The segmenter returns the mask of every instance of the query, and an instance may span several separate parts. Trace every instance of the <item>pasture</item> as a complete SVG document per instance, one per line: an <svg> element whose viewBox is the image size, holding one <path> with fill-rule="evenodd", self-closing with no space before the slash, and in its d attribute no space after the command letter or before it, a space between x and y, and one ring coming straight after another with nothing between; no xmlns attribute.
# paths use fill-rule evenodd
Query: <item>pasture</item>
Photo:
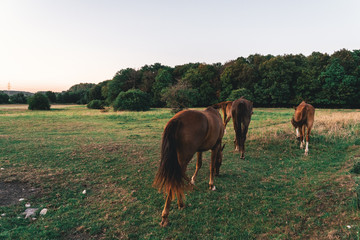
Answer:
<svg viewBox="0 0 360 240"><path fill-rule="evenodd" d="M360 159L360 110L338 110L316 109L314 125L310 139L309 156L304 156L304 150L300 149L290 122L294 110L283 108L270 109L254 108L246 143L246 159L240 159L239 153L234 153L234 135L232 120L227 126L227 133L224 137L225 148L219 177L215 178L216 191L208 191L210 153L204 153L203 165L198 175L195 190L186 193L185 208L179 211L175 202L171 206L168 227L163 228L159 226L164 200L163 195L151 186L159 164L161 135L165 125L172 116L170 109L152 109L146 112L121 112L90 110L83 106L52 106L52 111L27 111L27 106L0 105L0 195L5 192L15 201L0 201L0 239L310 239L359 239L360 223L359 207L360 199L359 176L351 171ZM25 203L30 203L32 208L48 208L47 215L24 219ZM187 175L192 176L196 162L194 157L188 166ZM21 194L25 194L25 201L17 201ZM23 188L23 193L13 192L18 188Z"/></svg>

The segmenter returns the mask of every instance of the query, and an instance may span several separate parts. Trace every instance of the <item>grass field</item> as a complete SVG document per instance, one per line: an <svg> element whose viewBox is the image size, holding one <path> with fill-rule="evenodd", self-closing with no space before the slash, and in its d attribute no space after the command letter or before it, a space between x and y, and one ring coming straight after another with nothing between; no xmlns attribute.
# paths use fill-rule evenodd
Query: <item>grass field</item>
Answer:
<svg viewBox="0 0 360 240"><path fill-rule="evenodd" d="M161 135L166 122L172 117L170 109L152 109L146 112L103 112L88 109L84 106L52 106L52 111L28 111L24 105L0 105L0 186L7 189L9 196L16 198L21 196L11 192L16 186L25 189L26 194L25 201L8 204L0 203L0 239L359 239L360 223L359 207L360 177L351 171L360 159L360 110L338 110L316 109L315 122L309 146L309 156L304 156L304 150L300 149L290 122L294 109L268 109L256 108L250 125L246 147L246 160L241 160L238 153L233 152L233 129L230 123L223 141L226 145L219 177L215 178L216 191L208 191L209 169L209 153L204 154L203 166L197 178L197 188L186 194L185 209L179 211L174 201L169 216L170 225L164 229L159 226L165 198L151 186L159 163ZM30 203L33 208L48 208L46 215L26 219L21 214L26 208L24 203ZM195 163L194 158L187 171L188 177L194 173Z"/></svg>

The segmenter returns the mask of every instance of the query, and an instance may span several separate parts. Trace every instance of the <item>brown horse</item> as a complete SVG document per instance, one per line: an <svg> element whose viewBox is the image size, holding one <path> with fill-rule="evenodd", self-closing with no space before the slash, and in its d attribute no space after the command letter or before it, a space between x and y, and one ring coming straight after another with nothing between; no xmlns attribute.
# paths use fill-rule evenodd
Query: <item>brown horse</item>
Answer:
<svg viewBox="0 0 360 240"><path fill-rule="evenodd" d="M305 142L304 136L305 138L305 131L307 127L306 140L305 155L308 155L308 151L309 137L314 121L315 108L312 105L308 104L304 101L303 101L296 107L295 108L295 112L293 117L291 121L292 124L296 130L296 134L297 136L300 140L300 146L301 150L304 146Z"/></svg>
<svg viewBox="0 0 360 240"><path fill-rule="evenodd" d="M164 192L167 196L162 214L161 226L166 226L168 223L169 208L172 200L177 196L179 209L184 207L183 199L184 191L190 186L184 181L189 182L189 180L185 173L188 164L197 151L197 160L196 169L190 183L194 183L197 174L202 164L202 151L211 150L210 176L209 187L211 190L215 190L214 181L214 173L218 174L222 159L222 152L221 143L224 132L224 128L220 113L212 107L208 107L205 111L185 110L178 113L172 118L169 121L165 127L162 138L161 151L161 159L159 168L155 178L153 186Z"/></svg>
<svg viewBox="0 0 360 240"><path fill-rule="evenodd" d="M213 105L211 106L215 108L216 109L221 109L223 114L223 122L225 128L227 127L226 126L230 120L231 118L231 107L233 102L231 101L223 101L225 102L221 102ZM225 134L226 132L226 128L225 130Z"/></svg>
<svg viewBox="0 0 360 240"><path fill-rule="evenodd" d="M232 114L233 122L235 133L235 141L234 139L235 147L235 151L240 151L241 155L241 158L243 159L246 157L244 156L245 150L245 142L249 124L250 124L252 113L253 115L253 104L251 101L244 99L246 98L241 97L233 102L232 105Z"/></svg>

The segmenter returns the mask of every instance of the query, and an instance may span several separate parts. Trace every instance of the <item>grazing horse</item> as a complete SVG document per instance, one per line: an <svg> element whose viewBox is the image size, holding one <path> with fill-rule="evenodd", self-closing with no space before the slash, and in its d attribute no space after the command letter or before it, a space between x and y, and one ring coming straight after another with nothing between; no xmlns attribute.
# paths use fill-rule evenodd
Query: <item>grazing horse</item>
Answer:
<svg viewBox="0 0 360 240"><path fill-rule="evenodd" d="M241 155L242 160L246 157L244 156L245 150L245 142L249 124L250 124L252 113L253 115L253 102L247 100L243 97L241 97L233 102L232 105L232 114L233 122L235 133L235 141L234 139L235 147L235 151L240 151Z"/></svg>
<svg viewBox="0 0 360 240"><path fill-rule="evenodd" d="M304 101L303 101L296 107L295 108L295 112L293 117L291 121L292 124L296 130L296 134L300 141L300 146L301 150L304 146L305 142L304 136L305 138L305 131L307 127L306 140L305 155L308 155L309 150L308 148L309 140L309 136L313 125L314 119L315 109L312 105L308 104Z"/></svg>
<svg viewBox="0 0 360 240"><path fill-rule="evenodd" d="M227 123L230 121L231 117L231 111L232 101L224 101L226 102L222 102L212 105L215 109L221 109L223 114L223 121L224 127L226 128ZM226 129L225 129L225 133L226 133Z"/></svg>
<svg viewBox="0 0 360 240"><path fill-rule="evenodd" d="M196 169L190 183L194 184L196 176L202 164L202 151L211 150L210 176L209 187L211 190L215 190L214 181L214 173L218 174L222 159L222 152L221 143L224 132L224 128L220 113L212 107L208 107L205 111L185 110L178 113L172 118L169 121L165 127L162 138L161 151L161 159L159 168L154 181L153 186L167 194L164 208L162 212L162 220L160 225L164 227L168 224L168 218L171 201L177 196L179 210L184 207L183 199L185 190L190 186L183 181L190 182L185 173L188 164L197 151L197 160Z"/></svg>

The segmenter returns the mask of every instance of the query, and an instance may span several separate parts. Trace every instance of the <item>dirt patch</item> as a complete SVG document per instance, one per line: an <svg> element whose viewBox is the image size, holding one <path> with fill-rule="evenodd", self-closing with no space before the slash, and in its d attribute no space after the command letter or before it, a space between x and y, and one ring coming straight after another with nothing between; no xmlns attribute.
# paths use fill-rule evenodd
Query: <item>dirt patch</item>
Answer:
<svg viewBox="0 0 360 240"><path fill-rule="evenodd" d="M33 188L26 183L15 181L11 182L0 182L0 206L8 206L13 205L19 202L19 199L22 198L27 199L35 196L39 193L39 189Z"/></svg>

